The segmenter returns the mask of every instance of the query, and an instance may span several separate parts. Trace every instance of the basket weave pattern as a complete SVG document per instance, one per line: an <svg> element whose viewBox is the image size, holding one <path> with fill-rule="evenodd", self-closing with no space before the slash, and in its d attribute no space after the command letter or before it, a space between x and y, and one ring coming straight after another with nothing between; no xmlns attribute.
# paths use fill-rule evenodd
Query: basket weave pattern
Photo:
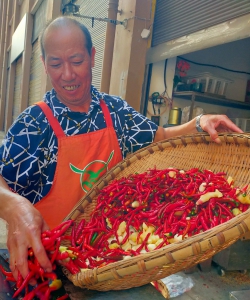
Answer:
<svg viewBox="0 0 250 300"><path fill-rule="evenodd" d="M170 167L187 170L193 168L208 169L214 172L224 172L233 177L235 186L244 187L250 180L250 150L250 136L242 134L220 134L221 144L215 144L207 134L198 134L194 135L178 137L153 144L133 154L114 167L99 180L88 194L79 202L65 219L73 219L78 223L83 218L89 221L91 213L96 205L96 201L101 189L114 179L119 179L135 173L142 173L151 168L164 169ZM250 230L250 214L248 210L227 222L185 240L168 245L160 249L125 260L113 263L103 267L89 270L73 275L63 267L64 272L74 285L84 288L103 291L125 289L140 286L189 268L211 257L216 253L226 248L235 242L243 235Z"/></svg>

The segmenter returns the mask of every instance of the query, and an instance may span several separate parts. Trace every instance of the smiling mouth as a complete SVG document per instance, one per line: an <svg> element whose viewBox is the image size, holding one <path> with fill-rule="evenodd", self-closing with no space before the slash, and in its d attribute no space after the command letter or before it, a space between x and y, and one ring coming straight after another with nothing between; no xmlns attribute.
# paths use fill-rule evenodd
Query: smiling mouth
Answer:
<svg viewBox="0 0 250 300"><path fill-rule="evenodd" d="M70 86L64 86L63 88L68 91L72 91L77 89L79 86L80 85L74 85Z"/></svg>

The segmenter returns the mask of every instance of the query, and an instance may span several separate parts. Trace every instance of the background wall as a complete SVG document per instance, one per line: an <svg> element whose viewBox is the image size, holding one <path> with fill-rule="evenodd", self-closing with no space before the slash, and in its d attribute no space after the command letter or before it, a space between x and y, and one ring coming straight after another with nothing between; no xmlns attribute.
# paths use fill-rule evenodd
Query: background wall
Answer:
<svg viewBox="0 0 250 300"><path fill-rule="evenodd" d="M246 72L250 73L250 57L248 49L250 49L250 38L247 38L233 42L183 55L181 57L188 59L188 60L204 64L211 64L234 70ZM190 63L190 70L188 71L188 75L199 74L199 73L208 72L216 76L231 79L232 83L229 84L225 95L227 99L235 100L244 102L247 82L250 78L250 76L246 74L235 73L212 67L202 66ZM219 113L226 114L230 117L250 118L250 111L209 104L199 102L194 105L202 107L205 113ZM161 94L164 90L164 68L165 60L153 64L152 74L150 88L150 95L154 92L158 92ZM168 60L166 78L168 95L170 99L172 95L173 78L175 71L176 57ZM183 108L190 105L191 101L174 98L173 101L173 106L175 106ZM168 121L169 109L162 107L160 111L165 111L161 117L160 125L165 125ZM148 116L150 117L153 112L151 102L149 102L148 109Z"/></svg>

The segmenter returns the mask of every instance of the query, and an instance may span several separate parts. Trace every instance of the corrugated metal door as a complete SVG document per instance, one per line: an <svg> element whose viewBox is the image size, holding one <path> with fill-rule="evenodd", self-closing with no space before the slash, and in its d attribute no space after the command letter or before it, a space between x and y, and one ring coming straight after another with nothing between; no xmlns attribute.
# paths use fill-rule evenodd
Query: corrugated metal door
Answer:
<svg viewBox="0 0 250 300"><path fill-rule="evenodd" d="M42 100L41 97L41 85L43 70L43 65L40 56L41 55L38 37L45 26L46 20L47 0L43 0L34 15L33 29L32 36L32 51L31 62L30 73L29 88L28 105L31 105L38 101Z"/></svg>
<svg viewBox="0 0 250 300"><path fill-rule="evenodd" d="M226 21L248 13L250 12L250 0L180 0L176 1L170 0L157 0L156 5L156 9L154 21L154 25L152 42L152 46L156 46L160 44L189 34L212 26Z"/></svg>
<svg viewBox="0 0 250 300"><path fill-rule="evenodd" d="M36 102L41 100L41 86L42 74L43 66L42 61L40 57L40 52L39 43L37 39L36 42L33 44L31 62L30 76L29 89L29 94L28 105L32 105Z"/></svg>
<svg viewBox="0 0 250 300"><path fill-rule="evenodd" d="M20 113L21 92L22 73L22 55L16 62L16 71L15 75L14 92L13 106L12 117L12 121L14 121Z"/></svg>
<svg viewBox="0 0 250 300"><path fill-rule="evenodd" d="M94 20L92 24L92 19L81 18L77 18L77 20L84 24L89 30L91 34L94 47L96 48L95 66L92 70L93 77L92 84L98 89L100 89L102 72L103 60L106 32L107 22ZM92 17L103 18L108 18L108 8L109 0L101 0L103 1L95 0L78 0L75 4L80 6L79 14L86 16ZM93 28L92 26L93 23Z"/></svg>
<svg viewBox="0 0 250 300"><path fill-rule="evenodd" d="M32 42L33 43L38 37L40 33L43 29L45 27L46 21L47 2L47 1L48 0L43 0L37 10L34 15L33 22Z"/></svg>

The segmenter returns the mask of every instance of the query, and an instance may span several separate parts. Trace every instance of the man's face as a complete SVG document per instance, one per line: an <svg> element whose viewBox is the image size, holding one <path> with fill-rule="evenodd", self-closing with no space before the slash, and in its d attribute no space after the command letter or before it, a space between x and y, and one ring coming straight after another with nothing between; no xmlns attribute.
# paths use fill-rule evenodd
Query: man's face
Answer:
<svg viewBox="0 0 250 300"><path fill-rule="evenodd" d="M90 55L85 45L85 36L77 26L71 25L67 27L57 28L50 29L45 35L44 40L45 60L43 60L46 71L57 94L59 100L73 110L82 111L83 105L90 103L91 99L90 91L92 78L92 68L94 64L95 49L93 47Z"/></svg>

